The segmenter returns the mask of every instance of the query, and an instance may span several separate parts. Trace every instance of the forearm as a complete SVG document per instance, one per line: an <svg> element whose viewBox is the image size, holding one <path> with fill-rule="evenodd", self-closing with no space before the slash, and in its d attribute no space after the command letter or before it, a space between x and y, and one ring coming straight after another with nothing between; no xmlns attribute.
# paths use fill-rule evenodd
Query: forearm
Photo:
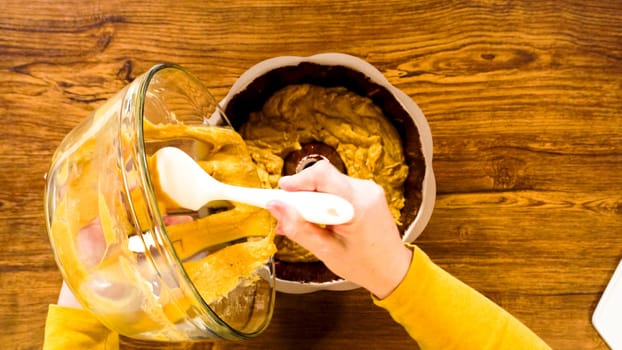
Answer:
<svg viewBox="0 0 622 350"><path fill-rule="evenodd" d="M405 278L393 293L383 300L374 299L376 304L388 310L393 318L405 327L408 332L418 343L422 349L550 349L541 339L514 317L484 296L460 281L436 265L419 249L415 247L410 268Z"/></svg>

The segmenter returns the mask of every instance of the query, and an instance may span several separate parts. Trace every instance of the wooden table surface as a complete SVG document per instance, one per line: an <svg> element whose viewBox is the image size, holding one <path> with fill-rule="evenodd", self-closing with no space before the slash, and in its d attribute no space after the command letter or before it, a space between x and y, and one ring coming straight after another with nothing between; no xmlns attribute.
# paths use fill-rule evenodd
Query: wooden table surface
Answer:
<svg viewBox="0 0 622 350"><path fill-rule="evenodd" d="M121 0L93 1L0 1L0 341L2 348L40 349L48 303L55 302L61 281L48 240L43 217L43 181L53 152L65 134L92 111L139 74L158 62L176 62L192 71L221 99L240 74L257 62L272 56L340 52L356 55L375 65L388 79L416 101L428 119L434 137L434 167L439 191L432 219L417 243L441 266L506 308L556 349L607 349L589 320L622 252L622 1L547 0L543 1L308 1L161 1L155 4ZM374 307L367 292L359 290L350 292L324 292L306 295L279 295L272 323L262 336L249 341L190 344L166 344L167 349L413 349L415 344L384 310ZM123 340L123 348L150 348L158 345Z"/></svg>

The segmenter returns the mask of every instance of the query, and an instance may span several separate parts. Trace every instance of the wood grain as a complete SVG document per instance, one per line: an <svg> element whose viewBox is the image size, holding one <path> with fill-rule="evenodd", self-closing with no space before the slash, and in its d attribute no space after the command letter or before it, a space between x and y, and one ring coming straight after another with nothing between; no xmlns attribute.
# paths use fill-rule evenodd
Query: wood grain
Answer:
<svg viewBox="0 0 622 350"><path fill-rule="evenodd" d="M341 52L357 55L379 68L389 80L417 102L428 119L434 137L434 166L439 194L432 220L417 242L437 263L502 305L557 349L607 349L589 321L595 306L622 253L622 26L622 4L618 1L361 1L337 2L321 0L304 3L293 1L162 1L150 4L119 0L85 2L70 0L28 2L5 0L0 3L0 305L0 338L5 349L41 349L47 304L55 301L61 281L46 234L43 212L43 184L52 153L69 130L132 79L158 62L175 62L188 68L207 84L218 99L224 96L237 77L254 63L273 56ZM318 293L301 296L279 294L273 322L263 335L245 342L209 342L194 344L157 344L123 340L123 348L212 349L377 349L413 349L413 342L386 312L372 305L368 293L362 290L343 293Z"/></svg>

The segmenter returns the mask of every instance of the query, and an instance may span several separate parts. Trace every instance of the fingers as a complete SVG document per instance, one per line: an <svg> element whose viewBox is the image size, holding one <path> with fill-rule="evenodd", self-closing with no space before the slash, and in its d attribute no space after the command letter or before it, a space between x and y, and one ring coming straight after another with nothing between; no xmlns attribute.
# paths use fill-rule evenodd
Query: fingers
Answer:
<svg viewBox="0 0 622 350"><path fill-rule="evenodd" d="M184 223L191 222L194 220L192 216L186 215L176 215L172 216L164 216L163 219L165 226L170 226Z"/></svg>
<svg viewBox="0 0 622 350"><path fill-rule="evenodd" d="M103 257L107 246L103 230L99 218L97 218L79 230L76 235L77 249L77 253L81 261L88 267L92 267L98 264Z"/></svg>
<svg viewBox="0 0 622 350"><path fill-rule="evenodd" d="M280 179L279 185L282 189L290 191L314 191L330 193L340 196L347 200L351 200L352 194L352 187L350 183L350 179L344 174L340 172L329 162L325 160L321 160L310 167L305 169L296 175L286 176Z"/></svg>
<svg viewBox="0 0 622 350"><path fill-rule="evenodd" d="M78 256L83 263L88 267L92 267L100 263L111 243L106 241L105 235L99 217L94 220L79 230L76 235L77 251ZM165 225L168 226L194 221L192 217L187 215L179 215L175 216L165 216L163 219Z"/></svg>
<svg viewBox="0 0 622 350"><path fill-rule="evenodd" d="M284 235L310 251L321 260L323 260L330 255L334 255L341 248L338 238L332 233L314 224L305 221L297 212L293 207L289 207L283 202L276 200L267 203L267 208L278 221L276 229L276 233Z"/></svg>

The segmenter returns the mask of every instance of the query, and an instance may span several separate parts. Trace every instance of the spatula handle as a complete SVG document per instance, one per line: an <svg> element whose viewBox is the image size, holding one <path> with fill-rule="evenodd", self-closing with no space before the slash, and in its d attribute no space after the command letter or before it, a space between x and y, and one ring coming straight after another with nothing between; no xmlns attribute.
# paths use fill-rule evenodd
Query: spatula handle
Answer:
<svg viewBox="0 0 622 350"><path fill-rule="evenodd" d="M335 225L343 224L348 222L353 219L354 211L352 204L346 200L338 196L331 194L318 192L300 191L288 191L273 189L244 188L226 185L222 192L224 199L240 202L264 208L266 208L267 203L273 200L280 200L294 207L303 218L308 221L316 224Z"/></svg>

